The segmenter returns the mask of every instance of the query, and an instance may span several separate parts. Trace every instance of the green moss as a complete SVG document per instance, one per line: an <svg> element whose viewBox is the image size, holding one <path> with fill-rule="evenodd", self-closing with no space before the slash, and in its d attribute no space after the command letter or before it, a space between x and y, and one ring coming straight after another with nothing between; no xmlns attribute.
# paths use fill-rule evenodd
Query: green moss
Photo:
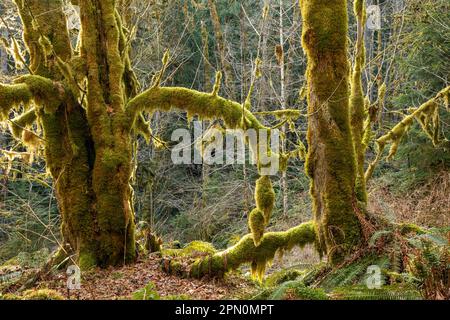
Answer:
<svg viewBox="0 0 450 320"><path fill-rule="evenodd" d="M398 226L398 229L402 235L405 235L409 233L421 234L425 234L426 233L423 228L420 227L412 223L403 223Z"/></svg>
<svg viewBox="0 0 450 320"><path fill-rule="evenodd" d="M162 247L162 239L150 232L149 232L146 238L146 245L145 243L146 248L149 253L160 252Z"/></svg>
<svg viewBox="0 0 450 320"><path fill-rule="evenodd" d="M365 0L358 0L354 2L354 11L357 21L357 36L355 52L355 60L350 84L351 84L350 104L351 116L351 124L353 140L355 150L357 174L355 190L357 198L361 202L366 203L367 199L366 184L364 172L366 145L363 143L365 132L368 128L364 126L365 120L367 116L365 108L365 102L362 84L362 70L364 69L365 61L365 44L364 37L365 15Z"/></svg>
<svg viewBox="0 0 450 320"><path fill-rule="evenodd" d="M268 176L262 176L256 181L255 194L255 200L257 208L264 213L264 221L266 226L268 224L274 207L275 201L275 194L270 177Z"/></svg>
<svg viewBox="0 0 450 320"><path fill-rule="evenodd" d="M23 293L22 300L64 300L64 297L62 296L57 292L53 290L47 289L41 289L37 290L28 290Z"/></svg>
<svg viewBox="0 0 450 320"><path fill-rule="evenodd" d="M320 0L302 0L301 7L303 21L302 36L302 44L308 60L306 75L307 79L308 119L308 128L307 137L309 148L305 165L306 172L311 179L310 191L313 201L314 218L317 225L320 252L327 254L330 261L334 264L340 263L361 242L361 233L360 224L353 208L356 176L356 160L350 118L349 95L349 63L347 58L348 42L347 1L337 0L326 1Z"/></svg>
<svg viewBox="0 0 450 320"><path fill-rule="evenodd" d="M268 276L265 281L265 285L269 287L272 287L280 285L285 282L295 280L304 274L304 271L295 269L283 269Z"/></svg>
<svg viewBox="0 0 450 320"><path fill-rule="evenodd" d="M67 98L65 89L63 85L54 83L52 80L36 75L28 75L17 78L14 83L21 84L25 84L31 94L32 99L38 107L43 107L46 113L51 113L55 112L63 100Z"/></svg>
<svg viewBox="0 0 450 320"><path fill-rule="evenodd" d="M0 300L22 300L22 297L17 295L8 293L9 294L1 294L0 292Z"/></svg>
<svg viewBox="0 0 450 320"><path fill-rule="evenodd" d="M25 129L24 131L23 129L21 140L24 145L26 145L29 150L36 150L42 142L39 136L34 132L29 129Z"/></svg>
<svg viewBox="0 0 450 320"><path fill-rule="evenodd" d="M281 110L264 111L258 112L253 112L254 115L269 116L273 116L277 118L278 119L287 119L296 120L302 116L306 116L304 115L303 115L301 110L293 109L283 109Z"/></svg>
<svg viewBox="0 0 450 320"><path fill-rule="evenodd" d="M384 286L378 289L370 289L366 286L357 286L339 287L334 289L330 295L337 300L422 300L420 293L415 288L398 285L394 285Z"/></svg>
<svg viewBox="0 0 450 320"><path fill-rule="evenodd" d="M30 93L29 87L25 84L20 84L6 85L0 84L0 121L7 119L10 111L14 108L18 107L22 103L27 105L31 102L33 97L31 91Z"/></svg>
<svg viewBox="0 0 450 320"><path fill-rule="evenodd" d="M80 8L87 18L82 21L80 56L73 56L62 0L24 2L16 0L24 31L23 37L29 52L29 75L18 78L12 86L0 85L0 111L2 119L8 117L12 108L25 104L26 109L33 102L38 122L42 125L47 168L54 180L62 222L61 229L64 239L79 256L81 268L88 268L97 264L103 266L133 261L135 256L132 192L129 182L132 171L132 138L129 131L124 129L131 124L124 111L125 101L138 91L128 54L128 41L123 33L121 20L117 13L113 2L93 2ZM36 136L12 124L11 128L17 136L32 146L36 145ZM83 95L83 106L76 100L82 90L75 81L81 84L86 80L87 88ZM29 124L33 120L20 117L15 120ZM101 33L103 40L98 41Z"/></svg>
<svg viewBox="0 0 450 320"><path fill-rule="evenodd" d="M9 122L9 127L11 132L16 139L21 139L24 128L31 126L37 119L37 115L35 110L36 109L32 108L31 109L25 112L19 116L13 119Z"/></svg>
<svg viewBox="0 0 450 320"><path fill-rule="evenodd" d="M235 245L223 251L207 257L199 258L192 264L190 275L196 277L202 277L206 275L217 276L223 276L226 272L237 269L241 265L247 263L251 264L253 276L259 280L262 281L266 267L274 258L277 252L282 252L291 249L296 246L302 247L310 243L315 243L316 239L315 227L313 222L308 222L283 232L266 232L262 238L259 245L255 246L253 235L249 234L245 236Z"/></svg>
<svg viewBox="0 0 450 320"><path fill-rule="evenodd" d="M137 132L143 136L147 143L150 141L152 134L150 126L150 122L146 120L143 114L141 113L137 119L135 121L134 127Z"/></svg>
<svg viewBox="0 0 450 320"><path fill-rule="evenodd" d="M220 88L222 76L222 74L219 70L218 72L216 72L215 82L213 88L213 90L211 94L216 97L218 95Z"/></svg>
<svg viewBox="0 0 450 320"><path fill-rule="evenodd" d="M265 222L265 218L264 214L260 209L256 208L250 211L248 224L251 231L254 243L256 247L261 243L261 239L264 233L266 223Z"/></svg>
<svg viewBox="0 0 450 320"><path fill-rule="evenodd" d="M86 252L81 252L79 255L78 259L78 263L81 270L89 270L97 266L97 260L94 253Z"/></svg>
<svg viewBox="0 0 450 320"><path fill-rule="evenodd" d="M391 159L396 154L399 145L402 139L413 123L414 119L418 121L424 131L436 147L442 141L440 134L439 106L438 102L448 95L450 91L450 86L440 91L435 97L422 104L422 105L409 115L404 118L386 134L377 139L376 141L379 147L378 154L381 154L385 146L390 143L391 145L387 159ZM377 160L372 163L373 168L378 162L380 156L377 156Z"/></svg>

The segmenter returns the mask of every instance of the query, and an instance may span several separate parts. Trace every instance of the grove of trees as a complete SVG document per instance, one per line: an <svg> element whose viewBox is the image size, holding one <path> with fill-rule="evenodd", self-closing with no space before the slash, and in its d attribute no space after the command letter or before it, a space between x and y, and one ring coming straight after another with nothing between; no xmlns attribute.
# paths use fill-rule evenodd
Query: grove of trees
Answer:
<svg viewBox="0 0 450 320"><path fill-rule="evenodd" d="M4 48L0 53L0 119L5 125L0 151L6 160L0 170L5 204L15 179L27 176L27 169L17 170L18 163L31 163L30 167L49 176L45 178L57 203L47 206L57 217L61 235L55 235L57 245L45 268L71 261L84 270L132 264L154 251L162 251L163 270L195 278L221 277L248 264L253 275L261 281L275 255L311 245L330 270L340 269L373 256L389 256L399 246L404 257L421 256L413 248L407 237L428 234L427 227L449 227L450 217L444 206L440 223L420 226L404 221L393 221L373 210L370 189L394 159L423 159L417 170L449 172L448 84L450 47L448 33L435 31L436 25L449 29L448 3L444 1L398 1L332 0L266 1L254 6L248 1L31 0L15 0L5 6L8 17L1 12ZM281 151L276 155L282 171L276 177L263 174L260 153L256 167L245 165L222 168L212 165L174 167L168 159L170 129L188 126L191 119L201 119L204 128L254 129L269 133L276 128L281 129ZM170 208L178 213L191 207L210 219L191 228L210 240L217 209L224 226L235 221L241 233L235 241L198 257L171 257L164 241L167 228L189 229L175 213L161 214ZM442 267L449 252L448 243L441 249L432 284L425 275L421 288L427 288L427 297L449 298ZM367 6L373 4L382 8L384 29L372 30L367 26ZM401 272L417 272L414 266L402 257ZM232 193L212 193L210 188L225 188L234 181ZM177 192L196 186L192 196L172 196ZM295 221L279 228L271 228L282 220ZM408 144L420 142L420 146L407 153ZM168 203L187 198L187 205ZM299 210L300 197L309 203ZM302 180L304 194L295 190ZM418 154L413 152L425 147L429 151ZM217 237L225 232L214 229ZM220 207L219 198L228 204Z"/></svg>

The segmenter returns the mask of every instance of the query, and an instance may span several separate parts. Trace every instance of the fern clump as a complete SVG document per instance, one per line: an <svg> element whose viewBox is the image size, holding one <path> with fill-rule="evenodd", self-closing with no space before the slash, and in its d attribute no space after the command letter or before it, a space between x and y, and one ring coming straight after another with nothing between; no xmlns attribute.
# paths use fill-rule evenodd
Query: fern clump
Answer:
<svg viewBox="0 0 450 320"><path fill-rule="evenodd" d="M302 281L288 281L283 283L273 291L271 295L268 298L268 300L327 300L329 299L327 295L323 289L317 288L306 287Z"/></svg>
<svg viewBox="0 0 450 320"><path fill-rule="evenodd" d="M410 261L407 268L413 277L413 279L425 299L439 299L450 300L450 245L444 234L437 230L433 230L429 233L416 236L408 241L416 248L410 256Z"/></svg>
<svg viewBox="0 0 450 320"><path fill-rule="evenodd" d="M265 285L269 287L273 287L282 284L283 282L295 280L304 274L304 271L296 269L285 269L274 273L267 277L265 281Z"/></svg>

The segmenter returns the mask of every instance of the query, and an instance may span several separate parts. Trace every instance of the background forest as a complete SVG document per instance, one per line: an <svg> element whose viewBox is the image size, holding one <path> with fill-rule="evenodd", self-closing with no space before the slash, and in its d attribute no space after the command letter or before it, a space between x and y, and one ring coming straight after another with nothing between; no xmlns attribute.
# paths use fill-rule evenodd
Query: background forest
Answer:
<svg viewBox="0 0 450 320"><path fill-rule="evenodd" d="M207 92L213 88L217 71L222 71L224 79L219 95L243 102L252 86L251 113L261 113L281 109L296 109L306 112L305 86L306 58L301 45L302 21L298 0L235 1L231 0L122 0L119 7L127 13L127 27L135 36L131 43L130 61L142 88L148 87L159 70L164 53L168 48L171 58L160 84L167 86L179 86ZM217 250L236 244L248 231L247 220L254 203L254 182L258 177L257 167L249 165L173 165L170 155L170 136L177 127L193 130L190 117L186 113L154 112L151 121L151 144L141 136L137 143L136 174L133 179L135 219L138 233L147 227L162 240L164 249L183 248L194 240L213 244ZM366 62L362 75L364 93L373 101L377 101L380 109L373 130L374 137L380 137L418 106L432 98L450 83L450 3L446 0L368 0L367 5L375 4L381 7L381 30L364 29ZM368 184L368 210L393 223L404 224L448 232L450 225L450 115L445 108L440 108L440 132L447 142L434 146L416 121L403 138L395 157L389 161L381 160ZM61 242L60 231L61 222L55 195L54 184L38 151L30 153L30 161L18 161L13 152L27 152L28 148L11 136L6 124L0 132L0 150L13 151L0 154L0 266L0 275L8 274L13 266L22 270L35 270L41 268ZM324 298L322 289L309 292L281 289L277 286L300 276L304 270L319 264L322 260L311 245L302 250L295 249L281 260L275 260L264 283L250 280L248 268L244 266L240 275L247 280L238 291L229 289L230 284L220 284L222 292L209 293L210 297L267 298ZM267 231L283 231L312 219L309 183L302 159L290 159L286 171L272 178L275 194L275 206ZM21 21L11 0L2 0L0 4L0 34L6 43L0 50L0 83L8 83L14 77L28 71L14 55L24 51ZM429 283L409 287L410 282L421 282L418 275L400 290L389 293L388 297L413 298L443 298L430 293ZM306 143L307 120L301 117L295 121L295 131L287 131L286 150L295 150L300 143ZM349 4L349 56L354 58L357 33L355 16ZM66 13L74 46L80 26L77 13L67 2ZM335 277L322 287L344 287L355 282L347 273ZM343 289L333 294L342 298L371 297L366 291L348 293ZM265 126L274 126L280 121L270 114L260 120ZM254 80L255 58L261 59L261 78ZM119 283L125 271L110 270L108 276ZM401 283L402 269L395 275L388 275L391 284ZM372 140L368 147L368 158L375 159L376 145ZM207 298L208 294L186 293L186 298ZM203 121L204 130L218 125L218 121ZM390 258L395 263L397 247L393 246ZM17 40L17 50L9 47L11 39ZM161 288L148 284L150 292ZM365 274L365 267L355 273ZM142 298L137 290L134 297Z"/></svg>

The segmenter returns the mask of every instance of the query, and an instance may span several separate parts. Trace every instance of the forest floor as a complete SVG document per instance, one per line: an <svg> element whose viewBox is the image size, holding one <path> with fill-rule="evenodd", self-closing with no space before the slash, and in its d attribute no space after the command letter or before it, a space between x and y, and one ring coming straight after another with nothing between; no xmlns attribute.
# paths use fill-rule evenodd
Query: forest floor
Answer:
<svg viewBox="0 0 450 320"><path fill-rule="evenodd" d="M134 292L145 287L150 282L154 284L156 290L162 299L181 295L192 299L213 300L229 298L230 299L237 298L246 293L251 292L255 285L254 283L238 275L233 275L229 276L225 279L210 279L206 280L186 279L164 273L161 269L160 261L162 259L156 255L149 255L151 256L139 260L134 264L102 270L98 269L87 272L83 272L81 286L80 290L75 290L69 291L67 288L67 275L65 271L59 272L49 275L37 283L34 289L42 289L46 288L54 290L67 299L76 300L102 300L131 299Z"/></svg>

